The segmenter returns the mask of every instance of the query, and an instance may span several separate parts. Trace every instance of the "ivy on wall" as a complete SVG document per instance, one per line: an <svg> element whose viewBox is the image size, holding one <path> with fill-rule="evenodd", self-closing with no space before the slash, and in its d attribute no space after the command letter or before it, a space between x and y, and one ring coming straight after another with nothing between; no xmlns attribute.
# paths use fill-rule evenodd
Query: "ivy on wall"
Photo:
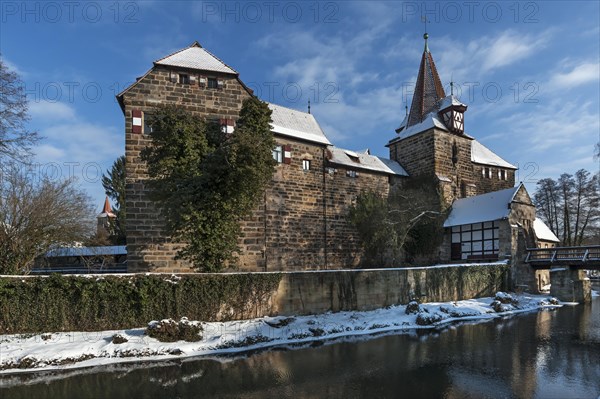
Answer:
<svg viewBox="0 0 600 399"><path fill-rule="evenodd" d="M14 278L10 277L0 278L0 334L53 332L58 331L93 331L142 327L152 320L187 317L192 320L231 320L256 316L268 304L268 300L277 289L282 275L274 274L169 275L95 276L91 277L54 275L47 277Z"/></svg>

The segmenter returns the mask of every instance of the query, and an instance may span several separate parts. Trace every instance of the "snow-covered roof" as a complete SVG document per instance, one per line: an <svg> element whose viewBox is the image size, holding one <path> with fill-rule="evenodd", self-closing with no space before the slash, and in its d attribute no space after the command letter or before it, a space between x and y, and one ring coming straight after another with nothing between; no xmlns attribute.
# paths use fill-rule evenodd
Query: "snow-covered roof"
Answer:
<svg viewBox="0 0 600 399"><path fill-rule="evenodd" d="M536 217L533 224L533 228L537 239L540 240L549 241L558 243L560 241L558 238L542 220Z"/></svg>
<svg viewBox="0 0 600 399"><path fill-rule="evenodd" d="M480 195L456 200L452 205L452 209L443 226L448 227L476 223L499 220L507 218L510 212L509 204L513 201L515 195L522 185L507 189L501 190Z"/></svg>
<svg viewBox="0 0 600 399"><path fill-rule="evenodd" d="M268 105L272 112L272 122L271 126L273 132L279 134L317 143L331 145L331 143L328 139L312 114L307 113L270 103Z"/></svg>
<svg viewBox="0 0 600 399"><path fill-rule="evenodd" d="M500 157L482 144L475 140L472 140L471 149L471 158L472 162L480 164L502 167L512 169L518 169L517 167L509 163Z"/></svg>
<svg viewBox="0 0 600 399"><path fill-rule="evenodd" d="M404 128L405 128L408 120L408 115L405 115L404 119L402 121L399 126L396 130L396 132L398 132Z"/></svg>
<svg viewBox="0 0 600 399"><path fill-rule="evenodd" d="M448 107L451 106L461 106L466 108L467 106L461 102L453 95L450 95L440 100L438 107L439 110L443 110Z"/></svg>
<svg viewBox="0 0 600 399"><path fill-rule="evenodd" d="M190 46L158 60L154 62L154 64L172 66L199 70L220 72L224 73L235 74L237 75L237 72L215 56L203 48L198 42L195 42Z"/></svg>
<svg viewBox="0 0 600 399"><path fill-rule="evenodd" d="M46 257L63 257L72 256L76 257L81 256L96 256L119 255L123 255L127 254L126 246L101 246L97 247L62 247L51 250L46 253Z"/></svg>
<svg viewBox="0 0 600 399"><path fill-rule="evenodd" d="M360 153L331 146L328 149L331 154L329 161L332 163L340 165L349 166L353 168L375 171L393 175L408 176L408 174L398 162L388 159L365 153L364 152ZM352 159L358 159L358 162Z"/></svg>
<svg viewBox="0 0 600 399"><path fill-rule="evenodd" d="M449 131L444 124L439 118L437 112L432 112L427 114L423 120L423 121L414 125L410 126L399 133L398 137L391 141L397 141L397 140L406 138L425 131L435 127L445 131ZM403 124L405 123L403 120Z"/></svg>

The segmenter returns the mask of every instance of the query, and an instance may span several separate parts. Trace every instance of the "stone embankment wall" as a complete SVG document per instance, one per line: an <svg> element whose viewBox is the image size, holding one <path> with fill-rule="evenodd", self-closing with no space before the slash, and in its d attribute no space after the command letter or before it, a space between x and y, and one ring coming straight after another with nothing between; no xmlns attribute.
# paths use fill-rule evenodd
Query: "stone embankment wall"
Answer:
<svg viewBox="0 0 600 399"><path fill-rule="evenodd" d="M509 289L510 265L503 263L462 266L447 266L398 269L349 270L289 273L283 273L277 292L272 296L270 314L291 315L313 314L331 311L356 310L370 310L387 306L407 303L413 299L424 302L452 301L477 297L492 296L498 291Z"/></svg>
<svg viewBox="0 0 600 399"><path fill-rule="evenodd" d="M58 331L93 331L143 327L151 320L187 317L192 320L217 321L248 319L264 316L317 314L330 311L367 310L407 303L414 298L422 302L450 301L491 295L509 287L510 265L503 263L462 266L445 266L399 269L345 270L260 273L185 274L178 275L156 274L105 275L94 279L87 276L5 276L0 279L0 334Z"/></svg>

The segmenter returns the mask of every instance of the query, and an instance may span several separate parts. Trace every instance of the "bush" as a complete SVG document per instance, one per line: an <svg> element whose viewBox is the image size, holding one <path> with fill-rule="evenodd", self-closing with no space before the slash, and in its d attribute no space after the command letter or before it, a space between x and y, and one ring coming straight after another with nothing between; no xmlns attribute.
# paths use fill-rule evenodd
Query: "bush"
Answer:
<svg viewBox="0 0 600 399"><path fill-rule="evenodd" d="M442 314L435 312L437 313L420 312L417 316L416 323L419 325L423 326L427 325L431 325L440 321L444 318Z"/></svg>
<svg viewBox="0 0 600 399"><path fill-rule="evenodd" d="M412 314L416 314L423 311L419 303L415 301L412 301L407 304L405 312L407 315Z"/></svg>
<svg viewBox="0 0 600 399"><path fill-rule="evenodd" d="M512 296L513 295L503 292L497 292L494 299L499 302L503 304L509 304L514 305L518 304L518 300Z"/></svg>
<svg viewBox="0 0 600 399"><path fill-rule="evenodd" d="M200 340L203 338L200 334L203 330L201 326L196 322L191 322L186 318L184 317L178 322L172 319L165 319L160 321L153 321L149 323L146 332L147 335L160 341L161 342L174 342L182 340L190 342L195 342Z"/></svg>
<svg viewBox="0 0 600 399"><path fill-rule="evenodd" d="M120 344L128 342L128 339L123 336L120 334L114 334L111 342L114 344Z"/></svg>

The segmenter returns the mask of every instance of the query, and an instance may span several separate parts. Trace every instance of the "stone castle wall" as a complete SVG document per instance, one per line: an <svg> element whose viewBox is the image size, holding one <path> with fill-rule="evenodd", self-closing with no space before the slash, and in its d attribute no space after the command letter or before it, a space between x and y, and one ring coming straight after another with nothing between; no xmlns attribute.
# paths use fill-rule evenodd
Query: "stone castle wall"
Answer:
<svg viewBox="0 0 600 399"><path fill-rule="evenodd" d="M243 100L251 96L233 75L213 73L214 77L224 82L222 89L203 88L196 84L182 84L172 81L171 77L178 72L165 67L156 66L144 76L122 96L125 120L127 236L128 258L128 271L162 270L172 272L187 271L189 266L186 262L173 260L179 247L164 233L164 221L160 216L160 211L148 197L148 189L145 184L148 177L146 164L140 160L140 152L152 142L145 133L132 133L132 110L141 111L146 115L154 110L159 105L168 103L178 105L195 114L211 118L237 119Z"/></svg>
<svg viewBox="0 0 600 399"><path fill-rule="evenodd" d="M241 222L242 234L239 243L240 251L238 255L240 269L244 271L299 270L351 267L360 263L361 250L356 231L348 223L346 217L349 207L362 190L374 190L388 195L388 175L360 170L357 177L347 176L347 168L329 165L326 146L276 135L277 144L291 146L291 163L277 165L272 181L265 192L263 200L248 219ZM130 271L183 272L190 271L190 265L185 261L175 259L179 245L169 239L164 230L164 222L157 207L150 199L145 182L148 178L146 165L140 158L141 151L152 142L144 133L134 133L132 127L132 111L141 111L146 115L162 104L176 104L199 116L215 119L237 119L244 99L251 96L235 76L224 74L212 74L225 83L221 89L201 87L197 83L183 84L172 81L171 77L183 71L156 66L122 96L126 123L127 214L128 266ZM302 160L310 160L310 170L303 171Z"/></svg>

